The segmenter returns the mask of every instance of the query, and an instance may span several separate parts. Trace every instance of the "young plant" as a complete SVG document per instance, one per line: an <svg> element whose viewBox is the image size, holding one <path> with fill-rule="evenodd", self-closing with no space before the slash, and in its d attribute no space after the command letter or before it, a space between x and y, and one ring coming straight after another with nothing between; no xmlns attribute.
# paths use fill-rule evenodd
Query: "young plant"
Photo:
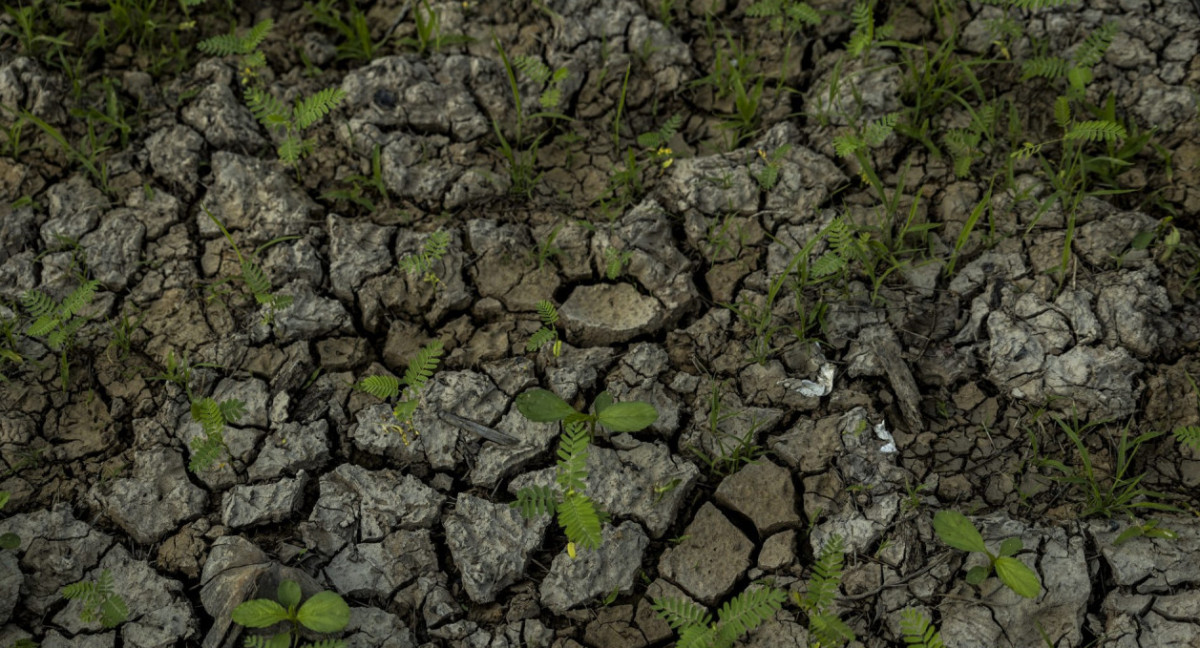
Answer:
<svg viewBox="0 0 1200 648"><path fill-rule="evenodd" d="M937 629L932 623L931 619L916 609L908 608L901 613L900 627L903 640L908 648L946 648Z"/></svg>
<svg viewBox="0 0 1200 648"><path fill-rule="evenodd" d="M562 343L558 333L557 324L559 316L557 310L549 300L541 300L536 304L542 325L529 339L526 346L526 352L532 352L537 351L548 343L552 343L552 352L555 357L560 356Z"/></svg>
<svg viewBox="0 0 1200 648"><path fill-rule="evenodd" d="M393 407L393 421L386 425L385 429L399 433L406 447L410 442L408 431L415 436L420 434L411 421L419 405L421 393L437 368L443 349L442 340L433 340L420 350L409 362L404 376L401 380L391 376L378 375L365 377L354 386L358 390L370 394L382 400L400 399Z"/></svg>
<svg viewBox="0 0 1200 648"><path fill-rule="evenodd" d="M956 511L942 510L933 517L933 528L940 539L950 547L964 551L980 553L987 557L988 565L971 567L966 576L966 582L972 585L978 585L995 572L1003 584L1019 595L1034 600L1041 591L1041 585L1036 573L1019 560L1013 557L1023 549L1022 541L1017 537L1006 538L1002 543L998 554L994 554L987 548L979 531L966 516Z"/></svg>
<svg viewBox="0 0 1200 648"><path fill-rule="evenodd" d="M204 436L195 438L190 442L191 456L188 467L193 473L198 473L211 467L227 447L223 433L227 426L237 422L245 413L245 403L238 399L227 399L219 402L211 397L197 399L193 397L188 389L191 400L190 413L192 420L200 424Z"/></svg>
<svg viewBox="0 0 1200 648"><path fill-rule="evenodd" d="M884 186L875 169L870 157L870 149L880 147L892 133L899 117L899 113L890 113L867 124L865 128L853 130L835 137L833 141L836 154L844 158L854 158L859 164L862 179L876 189L880 196L885 196Z"/></svg>
<svg viewBox="0 0 1200 648"><path fill-rule="evenodd" d="M310 14L314 22L335 31L342 39L337 45L337 57L340 61L346 59L368 61L372 60L378 51L387 42L387 35L377 43L371 37L369 23L366 16L359 7L356 0L350 0L348 18L343 18L340 11L334 6L336 0L319 0L315 3L306 2L304 7Z"/></svg>
<svg viewBox="0 0 1200 648"><path fill-rule="evenodd" d="M536 59L520 56L510 59L497 37L493 36L493 42L499 53L507 76L514 103L516 118L514 137L511 142L503 135L498 121L493 121L494 130L498 138L501 155L508 161L510 180L510 193L530 197L540 175L535 173L537 151L549 131L544 131L529 139L527 131L527 122L541 118L568 121L569 117L555 111L561 100L561 86L568 76L566 67L553 70ZM544 86L537 99L543 110L526 117L518 80L518 72Z"/></svg>
<svg viewBox="0 0 1200 648"><path fill-rule="evenodd" d="M81 600L83 605L79 618L85 623L99 622L103 628L114 628L128 617L128 608L123 598L114 592L113 580L110 570L104 569L96 581L81 581L65 586L60 593L67 600Z"/></svg>
<svg viewBox="0 0 1200 648"><path fill-rule="evenodd" d="M237 624L250 628L268 628L285 622L288 628L272 635L259 635L247 637L244 645L248 648L289 648L299 645L303 628L313 632L325 634L339 632L345 629L350 620L350 608L343 598L333 591L321 591L302 602L302 592L298 582L291 580L283 580L278 587L275 599L251 599L240 604L232 611L232 620ZM306 644L307 648L344 648L345 641L337 639L328 639Z"/></svg>
<svg viewBox="0 0 1200 648"><path fill-rule="evenodd" d="M601 541L601 525L607 517L585 493L588 472L586 464L589 445L598 426L612 432L637 432L653 424L659 413L648 403L637 401L615 403L607 390L596 397L590 413L579 412L554 393L544 389L533 389L518 396L516 400L518 411L532 422L564 424L559 446L556 479L557 490L549 487L533 486L521 489L511 506L520 510L523 516L530 518L546 514L557 514L557 520L568 539L567 552L574 559L577 548L596 549Z"/></svg>
<svg viewBox="0 0 1200 648"><path fill-rule="evenodd" d="M616 280L620 275L625 265L629 264L632 258L632 252L619 250L615 248L606 248L604 253L605 261L605 275L608 280Z"/></svg>
<svg viewBox="0 0 1200 648"><path fill-rule="evenodd" d="M682 125L683 119L681 115L674 114L663 123L658 130L639 135L637 139L638 146L644 150L649 151L651 156L651 162L658 165L663 169L670 167L674 160L674 154L668 145L670 140Z"/></svg>
<svg viewBox="0 0 1200 648"><path fill-rule="evenodd" d="M843 540L840 535L832 535L822 547L808 582L807 592L803 595L793 593L796 602L808 617L808 629L810 634L817 638L821 646L841 646L855 640L856 636L852 629L837 615L833 608L843 572L844 557Z"/></svg>
<svg viewBox="0 0 1200 648"><path fill-rule="evenodd" d="M791 144L785 144L768 155L763 149L757 149L758 156L763 160L764 164L762 171L752 174L762 190L769 191L775 187L778 181L778 175L780 168L779 162L791 149Z"/></svg>
<svg viewBox="0 0 1200 648"><path fill-rule="evenodd" d="M445 254L448 248L450 240L450 234L442 230L438 230L427 236L421 251L401 257L399 261L399 266L405 273L413 276L420 275L422 280L435 286L440 285L440 279L432 270L433 264L437 263Z"/></svg>
<svg viewBox="0 0 1200 648"><path fill-rule="evenodd" d="M746 9L746 16L753 18L769 18L769 26L790 38L806 27L818 27L822 21L822 16L818 11L806 3L796 0L757 0Z"/></svg>
<svg viewBox="0 0 1200 648"><path fill-rule="evenodd" d="M253 256L244 256L224 224L205 208L205 212L222 233L233 248L239 264L240 273L238 277L250 292L257 303L268 308L263 315L263 322L269 325L273 323L276 312L293 304L293 298L288 295L276 295L272 290L271 284L265 273L254 259L267 247L283 241L299 238L295 236L277 238L256 249ZM222 280L219 284L227 280Z"/></svg>
<svg viewBox="0 0 1200 648"><path fill-rule="evenodd" d="M26 336L43 338L51 349L59 352L60 380L63 391L67 390L70 368L68 354L74 347L78 331L87 323L88 319L78 315L78 312L90 304L99 286L99 280L90 280L82 283L59 304L46 294L36 290L27 290L22 297L24 308L35 320L25 331Z"/></svg>
<svg viewBox="0 0 1200 648"><path fill-rule="evenodd" d="M400 44L413 48L419 54L424 54L442 49L451 46L473 42L472 38L462 35L441 34L441 16L429 4L427 0L422 0L413 6L414 28L415 37L405 37L397 40Z"/></svg>
<svg viewBox="0 0 1200 648"><path fill-rule="evenodd" d="M850 17L854 28L846 47L847 53L854 57L859 57L868 52L879 40L889 38L893 30L891 24L876 27L874 12L875 4L874 0L858 0L853 9Z"/></svg>
<svg viewBox="0 0 1200 648"><path fill-rule="evenodd" d="M678 648L730 648L737 640L769 619L780 609L788 595L784 591L765 586L758 589L743 592L723 605L715 623L707 610L686 600L674 598L653 599L651 606L661 618L665 620L671 628L679 633Z"/></svg>

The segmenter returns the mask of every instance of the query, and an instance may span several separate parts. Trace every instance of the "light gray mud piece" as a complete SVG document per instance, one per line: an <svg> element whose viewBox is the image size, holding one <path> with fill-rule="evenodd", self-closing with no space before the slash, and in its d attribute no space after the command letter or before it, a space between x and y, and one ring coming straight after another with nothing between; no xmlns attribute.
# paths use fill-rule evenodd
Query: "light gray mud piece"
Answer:
<svg viewBox="0 0 1200 648"><path fill-rule="evenodd" d="M291 422L283 423L267 436L257 457L248 470L248 476L251 481L261 481L273 479L288 474L294 474L301 469L316 473L330 461L330 451L328 433L328 422L322 419L307 425Z"/></svg>
<svg viewBox="0 0 1200 648"><path fill-rule="evenodd" d="M181 455L176 451L161 446L134 453L131 477L99 482L90 489L89 496L112 521L140 544L152 544L179 528L182 522L200 516L208 499L206 492L188 480Z"/></svg>
<svg viewBox="0 0 1200 648"><path fill-rule="evenodd" d="M413 476L388 469L373 471L351 464L344 464L321 476L319 498L308 521L301 524L301 533L307 544L325 555L332 555L348 543L367 542L381 542L394 528L411 529L429 528L438 521L445 497Z"/></svg>
<svg viewBox="0 0 1200 648"><path fill-rule="evenodd" d="M122 546L117 545L105 555L98 566L84 577L90 580L96 580L102 571L109 570L113 581L113 590L123 598L129 613L126 620L117 629L125 646L132 648L170 648L198 634L199 626L182 584L178 581L160 576L147 561L134 560ZM95 628L95 623L84 623L80 618L84 601L76 599L69 602L54 618L54 624L79 636Z"/></svg>
<svg viewBox="0 0 1200 648"><path fill-rule="evenodd" d="M101 557L114 545L111 537L74 518L69 504L58 504L53 509L14 515L0 521L0 533L14 533L20 538L20 547L14 552L20 555L20 563L25 576L25 588L22 604L35 614L44 614L61 599L60 590L64 586L84 579L85 574L99 564Z"/></svg>
<svg viewBox="0 0 1200 648"><path fill-rule="evenodd" d="M1124 529L1124 525L1113 531L1106 522L1091 522L1086 529L1093 536L1103 558L1112 571L1112 578L1118 587L1131 588L1136 594L1162 594L1174 592L1190 583L1200 582L1200 561L1196 560L1200 553L1200 525L1195 520L1176 516L1160 517L1161 526L1177 533L1178 539L1138 538L1114 546L1116 539Z"/></svg>
<svg viewBox="0 0 1200 648"><path fill-rule="evenodd" d="M416 648L417 644L412 630L407 627L401 618L375 607L351 607L349 624L345 627L347 648Z"/></svg>
<svg viewBox="0 0 1200 648"><path fill-rule="evenodd" d="M924 430L923 418L919 410L921 396L913 376L902 356L901 344L890 324L883 324L864 327L852 343L846 359L851 363L847 371L851 377L862 375L886 375L909 430L916 434Z"/></svg>
<svg viewBox="0 0 1200 648"><path fill-rule="evenodd" d="M157 177L173 186L174 190L181 190L186 195L193 195L199 184L199 166L201 159L200 154L204 145L204 138L193 129L184 125L178 124L173 126L157 130L147 138L146 145L150 166Z"/></svg>
<svg viewBox="0 0 1200 648"><path fill-rule="evenodd" d="M444 518L446 542L461 576L464 589L473 602L489 603L495 600L498 593L523 577L531 552L541 544L545 529L550 522L550 516L541 516L532 520L525 520L517 510L505 504L496 504L467 494L459 495L455 510Z"/></svg>
<svg viewBox="0 0 1200 648"><path fill-rule="evenodd" d="M115 645L116 633L111 631L98 634L85 635L67 638L55 630L50 630L39 645L42 648L113 648Z"/></svg>
<svg viewBox="0 0 1200 648"><path fill-rule="evenodd" d="M310 476L302 469L295 478L285 478L273 483L254 485L238 485L226 492L222 500L222 523L232 528L238 528L271 522L281 522L293 514L299 507L303 500L303 490Z"/></svg>
<svg viewBox="0 0 1200 648"><path fill-rule="evenodd" d="M400 465L407 465L424 459L421 436L414 438L409 434L408 444L393 427L395 423L392 407L383 402L362 408L355 415L355 422L350 428L348 436L357 450L393 461Z"/></svg>
<svg viewBox="0 0 1200 648"><path fill-rule="evenodd" d="M640 294L633 285L626 283L612 284L577 285L559 310L561 320L568 333L568 338L581 346L602 346L629 341L635 337L659 330L665 325L667 314L657 298Z"/></svg>
<svg viewBox="0 0 1200 648"><path fill-rule="evenodd" d="M736 583L750 566L750 556L754 546L712 503L705 503L683 533L683 541L663 553L659 563L659 572L708 607L715 605L732 592Z"/></svg>
<svg viewBox="0 0 1200 648"><path fill-rule="evenodd" d="M195 66L190 83L197 84L207 82L180 113L183 122L202 135L214 149L232 149L257 148L267 144L260 134L259 125L244 103L233 91L235 70L217 59L203 60ZM219 166L215 155L212 168L219 171Z"/></svg>
<svg viewBox="0 0 1200 648"><path fill-rule="evenodd" d="M1042 584L1042 592L1035 600L1019 596L995 577L989 578L979 586L977 595L972 587L960 581L941 607L941 635L947 646L1005 646L1022 647L1044 645L1039 630L1044 631L1054 645L1081 645L1081 630L1091 592L1091 581L1086 560L1086 543L1082 534L1070 534L1062 528L1031 528L1005 517L992 516L974 520L988 547L995 552L1005 538L1020 537L1025 549L1015 557L1037 573ZM987 558L973 553L963 566L964 570L983 562ZM975 602L976 598L993 603L985 606Z"/></svg>
<svg viewBox="0 0 1200 648"><path fill-rule="evenodd" d="M460 440L467 434L473 439L479 438L472 433L461 430L457 425L439 416L439 412L448 412L460 415L486 426L492 426L508 407L509 398L499 390L486 374L469 371L443 371L435 374L424 390L422 405L413 416L413 424L420 435L420 445L429 464L436 470L455 470L462 459L461 454L456 451Z"/></svg>
<svg viewBox="0 0 1200 648"><path fill-rule="evenodd" d="M78 240L97 226L101 214L109 205L109 200L85 175L75 174L63 181L57 183L46 190L45 198L49 217L40 227L40 235L43 243L48 249L58 249L60 236L74 240Z"/></svg>
<svg viewBox="0 0 1200 648"><path fill-rule="evenodd" d="M14 109L18 108L26 110L52 125L60 124L67 118L65 84L59 75L50 74L36 59L18 55L0 67L0 103ZM16 118L6 110L0 116L0 123L7 129Z"/></svg>
<svg viewBox="0 0 1200 648"><path fill-rule="evenodd" d="M540 603L557 615L571 608L617 590L623 595L630 592L649 540L639 524L627 520L618 527L605 525L600 546L594 549L577 549L577 557L571 557L565 551L556 556L540 587Z"/></svg>
<svg viewBox="0 0 1200 648"><path fill-rule="evenodd" d="M580 391L591 391L599 385L601 378L616 357L616 351L610 347L599 347L579 348L565 343L559 361L546 367L546 387L568 402L574 401Z"/></svg>
<svg viewBox="0 0 1200 648"><path fill-rule="evenodd" d="M658 202L672 214L686 214L693 211L707 217L725 216L732 211L746 217L758 211L759 185L750 175L743 151L718 155L680 159L673 164L670 173L660 182ZM712 181L716 178L721 178L720 184Z"/></svg>
<svg viewBox="0 0 1200 648"><path fill-rule="evenodd" d="M1102 604L1104 646L1111 648L1148 648L1162 646L1193 646L1200 635L1200 624L1196 620L1196 610L1200 608L1200 592L1193 590L1175 594L1147 595L1125 593L1118 589L1108 594Z"/></svg>
<svg viewBox="0 0 1200 648"><path fill-rule="evenodd" d="M1019 254L989 251L984 253L961 269L950 282L950 290L961 295L967 295L984 286L987 282L998 280L1010 282L1027 275L1028 271L1023 256Z"/></svg>
<svg viewBox="0 0 1200 648"><path fill-rule="evenodd" d="M277 290L277 294L292 296L293 303L287 307L276 311L274 327L276 339L279 344L285 344L299 340L307 340L332 335L345 335L353 332L351 317L341 302L336 299L318 295L309 284L299 281L294 281Z"/></svg>
<svg viewBox="0 0 1200 648"><path fill-rule="evenodd" d="M320 208L295 181L295 177L278 165L276 161L243 156L219 150L212 156L213 182L204 199L204 206L231 232L240 231L244 233L238 243L245 252L278 237L298 234L301 224L318 219ZM198 229L204 238L217 238L223 235L204 210L200 210L195 219Z"/></svg>
<svg viewBox="0 0 1200 648"><path fill-rule="evenodd" d="M712 407L710 400L713 394L706 384L698 390L692 401L692 412L705 412L705 416L693 417L691 426L682 433L679 443L680 448L696 448L711 458L729 458L740 448L744 449L759 442L764 434L770 433L783 418L783 410L775 408L745 406L737 393L733 391L724 391L719 395L721 416L714 431L707 416Z"/></svg>
<svg viewBox="0 0 1200 648"><path fill-rule="evenodd" d="M559 427L557 423L539 423L531 422L514 409L507 413L495 427L497 431L510 435L518 440L516 444L508 445L486 442L481 445L469 477L471 484L476 486L495 487L500 479L522 471L534 459L547 451L559 434Z"/></svg>
<svg viewBox="0 0 1200 648"><path fill-rule="evenodd" d="M715 493L715 500L723 506L741 513L753 522L761 538L780 530L801 524L801 519L795 510L796 494L789 471L768 460L760 460L744 467L721 482Z"/></svg>
<svg viewBox="0 0 1200 648"><path fill-rule="evenodd" d="M844 66L839 62L843 56L843 52L831 51L816 63L814 69L824 71L811 85L813 104L810 109L824 121L834 126L848 126L850 119L855 119L857 123L864 124L901 108L899 93L902 81L900 67L895 64L896 55L891 51L873 47L867 56L851 59Z"/></svg>
<svg viewBox="0 0 1200 648"><path fill-rule="evenodd" d="M629 516L642 523L653 538L660 538L674 522L679 509L698 480L699 470L692 463L672 454L666 446L658 443L642 443L626 434L612 439L615 445L619 443L623 449L615 450L598 446L589 447L587 463L589 474L586 484L586 494L613 516ZM555 468L548 468L516 477L509 485L509 491L514 494L522 488L535 485L550 486L554 485Z"/></svg>
<svg viewBox="0 0 1200 648"><path fill-rule="evenodd" d="M1170 322L1171 304L1157 269L1153 266L1142 269L1117 273L1097 286L1095 313L1105 332L1105 343L1111 347L1123 347L1139 358L1145 359L1160 353L1169 353L1168 345L1173 345L1176 332Z"/></svg>
<svg viewBox="0 0 1200 648"><path fill-rule="evenodd" d="M437 570L437 556L428 528L413 531L402 530L391 533L380 542L348 544L325 567L324 572L332 586L342 595L357 598L387 600L400 588L416 580L418 576Z"/></svg>
<svg viewBox="0 0 1200 648"><path fill-rule="evenodd" d="M354 303L356 291L361 287L366 278L386 272L394 265L390 244L395 232L395 227L377 225L366 220L354 218L345 218L331 213L326 220L326 226L329 233L330 280L333 294L346 303Z"/></svg>
<svg viewBox="0 0 1200 648"><path fill-rule="evenodd" d="M134 273L139 269L143 256L143 245L146 229L144 225L129 218L127 213L121 213L113 211L102 218L98 227L79 239L79 245L87 254L88 268L93 278L99 280L105 289L115 292L122 291L127 288Z"/></svg>
<svg viewBox="0 0 1200 648"><path fill-rule="evenodd" d="M817 208L827 200L832 188L844 185L848 179L839 167L830 159L800 144L802 137L796 126L789 120L774 125L753 148L772 154L778 153L783 146L789 146L788 151L775 161L778 168L775 186L766 194L767 228L775 222L785 221L794 223L809 222L814 218ZM756 155L751 165L752 173L761 173L765 171L766 161Z"/></svg>
<svg viewBox="0 0 1200 648"><path fill-rule="evenodd" d="M815 420L805 417L798 419L793 427L783 434L772 436L768 443L772 451L792 468L803 474L810 474L825 471L840 452L842 447L841 434L838 428L839 416L827 416Z"/></svg>
<svg viewBox="0 0 1200 648"><path fill-rule="evenodd" d="M475 219L467 222L466 244L474 255L472 277L480 297L490 297L500 302L510 312L523 311L536 312L538 300L545 299L559 288L561 280L552 265L531 265L528 261L528 252L533 243L527 227L488 219Z"/></svg>

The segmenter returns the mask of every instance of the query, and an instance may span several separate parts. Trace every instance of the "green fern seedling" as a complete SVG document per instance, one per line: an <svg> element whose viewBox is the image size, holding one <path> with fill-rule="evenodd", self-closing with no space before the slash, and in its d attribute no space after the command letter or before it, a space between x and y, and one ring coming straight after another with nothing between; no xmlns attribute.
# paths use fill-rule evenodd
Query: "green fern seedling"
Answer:
<svg viewBox="0 0 1200 648"><path fill-rule="evenodd" d="M772 29L785 33L798 33L805 27L815 27L821 25L822 17L818 11L806 3L795 0L757 0L746 9L746 16L753 18L770 18L769 25Z"/></svg>
<svg viewBox="0 0 1200 648"><path fill-rule="evenodd" d="M386 401L401 399L393 406L392 421L385 425L385 429L399 433L406 446L410 444L409 431L415 436L420 434L413 424L412 419L420 403L420 396L428 381L436 370L444 348L441 340L433 340L420 350L409 362L404 376L401 380L391 376L376 375L365 377L355 385L356 389Z"/></svg>
<svg viewBox="0 0 1200 648"><path fill-rule="evenodd" d="M526 346L526 352L532 352L537 351L548 343L552 343L552 353L556 358L560 355L562 342L558 334L557 324L559 317L557 310L549 300L540 300L537 304L538 312L542 325L529 339Z"/></svg>
<svg viewBox="0 0 1200 648"><path fill-rule="evenodd" d="M764 163L764 167L762 171L752 174L759 185L764 191L769 191L775 187L778 181L778 176L780 169L779 161L791 150L791 144L785 144L768 155L763 149L758 149L757 153Z"/></svg>
<svg viewBox="0 0 1200 648"><path fill-rule="evenodd" d="M422 280L435 286L439 285L441 281L432 268L445 254L448 249L450 238L450 234L442 230L438 230L427 236L421 251L401 257L399 261L399 267L408 275L420 275Z"/></svg>
<svg viewBox="0 0 1200 648"><path fill-rule="evenodd" d="M1181 444L1188 446L1195 451L1200 452L1200 426L1184 426L1175 429L1173 433L1174 438Z"/></svg>
<svg viewBox="0 0 1200 648"><path fill-rule="evenodd" d="M675 598L654 599L651 606L661 618L665 620L671 628L679 633L678 647L699 648L729 648L740 638L772 617L781 607L787 596L784 591L768 587L743 592L723 605L715 623L707 610L691 602Z"/></svg>
<svg viewBox="0 0 1200 648"><path fill-rule="evenodd" d="M204 437L195 437L190 443L191 453L189 468L192 472L199 472L212 466L220 456L222 451L227 447L223 434L225 427L237 422L245 413L245 403L237 399L228 399L219 402L210 397L200 399L195 399L191 402L190 413L193 420L201 425Z"/></svg>
<svg viewBox="0 0 1200 648"><path fill-rule="evenodd" d="M793 593L795 601L807 615L809 620L808 627L810 634L817 638L821 646L831 647L840 646L855 640L856 636L852 629L837 615L833 608L843 572L844 557L843 540L839 535L833 535L823 545L810 577L806 594Z"/></svg>
<svg viewBox="0 0 1200 648"><path fill-rule="evenodd" d="M244 255L230 234L221 221L205 208L205 212L222 233L233 248L239 264L239 278L250 292L258 304L268 307L263 316L263 322L268 325L273 323L276 312L290 306L293 302L293 297L286 295L274 295L271 284L261 266L250 256ZM283 237L269 242L255 251L255 257L265 248L275 243L299 237Z"/></svg>
<svg viewBox="0 0 1200 648"><path fill-rule="evenodd" d="M1003 583L1019 595L1031 599L1036 599L1042 589L1037 574L1014 556L1024 548L1019 537L1006 538L1002 543L998 554L994 554L987 548L979 531L967 517L957 511L943 510L934 515L933 527L938 536L949 546L965 551L982 553L988 558L988 565L972 567L967 573L966 582L976 586L995 572Z"/></svg>
<svg viewBox="0 0 1200 648"><path fill-rule="evenodd" d="M255 25L243 35L239 35L235 31L206 39L197 44L197 48L203 53L213 56L239 56L243 84L250 84L257 76L257 71L266 65L265 55L259 50L259 46L273 27L273 20L265 19Z"/></svg>
<svg viewBox="0 0 1200 648"><path fill-rule="evenodd" d="M539 96L539 103L544 110L555 110L561 101L561 93L562 85L569 76L569 71L565 67L552 69L536 58L519 55L515 55L512 60L515 67L524 75L543 87L542 91Z"/></svg>
<svg viewBox="0 0 1200 648"><path fill-rule="evenodd" d="M36 290L29 290L24 293L22 300L25 309L34 321L26 330L26 336L43 338L51 349L59 352L61 389L66 390L69 380L69 367L68 353L74 346L77 333L87 323L87 319L77 313L90 304L99 286L99 280L90 280L81 284L59 304L46 294Z"/></svg>
<svg viewBox="0 0 1200 648"><path fill-rule="evenodd" d="M946 648L942 641L939 633L929 617L912 608L907 608L901 614L900 628L903 640L908 648Z"/></svg>
<svg viewBox="0 0 1200 648"><path fill-rule="evenodd" d="M879 40L889 38L893 30L890 24L876 27L875 23L874 8L875 4L873 0L858 0L851 12L851 21L854 28L846 47L847 53L854 57L858 57L869 51L872 46Z"/></svg>
<svg viewBox="0 0 1200 648"><path fill-rule="evenodd" d="M534 389L517 396L516 403L519 412L533 422L561 422L565 428L560 439L556 472L557 491L548 487L531 487L519 490L516 501L510 504L527 517L557 513L557 520L568 539L567 552L574 559L577 547L591 550L601 543L601 526L607 517L584 492L588 475L586 464L588 447L598 425L612 432L637 432L653 424L659 413L648 403L637 401L614 403L611 395L606 391L597 396L589 413L579 412L554 393L544 389Z"/></svg>
<svg viewBox="0 0 1200 648"><path fill-rule="evenodd" d="M83 606L80 612L80 620L86 623L98 622L103 628L114 628L128 617L128 608L123 598L115 593L111 572L105 568L95 581L81 581L65 586L60 593L67 600L81 600Z"/></svg>
<svg viewBox="0 0 1200 648"><path fill-rule="evenodd" d="M616 280L620 275L625 265L629 264L632 259L632 252L620 250L613 248L606 248L604 253L605 261L605 274L607 279L612 280Z"/></svg>
<svg viewBox="0 0 1200 648"><path fill-rule="evenodd" d="M252 599L239 604L232 612L232 620L237 624L250 628L269 628L285 622L288 628L272 635L259 635L247 637L244 644L247 648L289 648L300 645L301 628L322 634L342 632L349 623L350 608L341 596L331 591L322 591L302 602L302 590L296 581L284 580L279 585L275 599ZM305 644L309 648L344 648L345 642L339 639L328 639Z"/></svg>

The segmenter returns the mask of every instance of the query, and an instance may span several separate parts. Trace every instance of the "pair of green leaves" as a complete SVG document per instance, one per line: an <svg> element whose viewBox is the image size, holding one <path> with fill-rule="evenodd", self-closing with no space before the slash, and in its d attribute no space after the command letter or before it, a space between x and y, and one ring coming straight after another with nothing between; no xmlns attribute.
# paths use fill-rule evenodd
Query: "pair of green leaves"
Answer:
<svg viewBox="0 0 1200 648"><path fill-rule="evenodd" d="M234 609L232 616L234 622L249 628L266 628L281 622L290 622L294 629L296 624L318 633L340 632L349 622L350 610L348 605L340 595L331 591L321 591L301 604L302 593L299 584L292 580L284 580L278 587L276 600L266 599L255 599L243 602ZM294 630L276 635L264 645L285 648L290 645Z"/></svg>
<svg viewBox="0 0 1200 648"><path fill-rule="evenodd" d="M583 422L596 423L613 432L636 432L648 427L657 420L658 414L655 408L648 403L637 401L614 403L611 395L606 391L601 393L593 403L594 414L587 414L576 411L571 405L552 392L544 389L534 389L517 396L516 403L518 410L528 419L535 422Z"/></svg>
<svg viewBox="0 0 1200 648"><path fill-rule="evenodd" d="M1019 595L1032 599L1036 599L1041 590L1041 584L1036 573L1019 560L1013 557L1023 549L1023 542L1017 537L1008 538L1003 541L998 555L989 552L979 531L967 517L955 511L941 511L933 518L933 527L938 536L949 546L965 551L985 554L989 560L989 565L972 567L967 573L966 580L969 584L977 585L987 578L993 570L1003 583Z"/></svg>

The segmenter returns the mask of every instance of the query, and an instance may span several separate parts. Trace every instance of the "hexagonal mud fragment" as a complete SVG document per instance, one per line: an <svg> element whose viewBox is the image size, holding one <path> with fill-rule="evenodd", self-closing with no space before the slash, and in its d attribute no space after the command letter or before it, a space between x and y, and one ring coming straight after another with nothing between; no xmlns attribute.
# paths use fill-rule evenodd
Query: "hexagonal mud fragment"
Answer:
<svg viewBox="0 0 1200 648"><path fill-rule="evenodd" d="M801 520L795 509L796 493L789 471L766 459L747 466L723 480L716 490L715 497L718 503L742 513L754 523L760 535L765 536L786 527L800 524Z"/></svg>
<svg viewBox="0 0 1200 648"><path fill-rule="evenodd" d="M736 582L750 566L750 556L754 546L712 503L705 503L683 534L683 541L666 551L659 562L659 572L706 605L713 606L731 592Z"/></svg>
<svg viewBox="0 0 1200 648"><path fill-rule="evenodd" d="M654 298L639 293L635 287L627 283L579 286L575 288L568 299L559 310L560 316L571 340L580 346L601 346L629 341L633 338L656 330L663 324L665 316L661 304Z"/></svg>

